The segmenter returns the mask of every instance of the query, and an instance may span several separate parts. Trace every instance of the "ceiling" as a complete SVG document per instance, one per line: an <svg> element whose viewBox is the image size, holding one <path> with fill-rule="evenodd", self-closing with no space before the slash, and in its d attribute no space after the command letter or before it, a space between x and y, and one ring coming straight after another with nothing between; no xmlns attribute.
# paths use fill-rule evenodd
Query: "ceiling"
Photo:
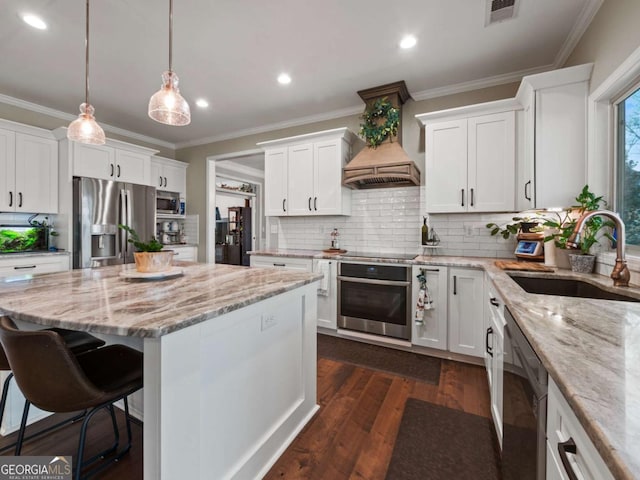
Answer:
<svg viewBox="0 0 640 480"><path fill-rule="evenodd" d="M404 79L415 99L518 80L522 75L561 66L603 0L519 0L516 18L485 27L486 0L323 0L174 0L174 68L180 79L181 92L191 105L193 122L187 127L170 127L156 123L147 116L148 99L160 86L162 72L168 68L168 0L102 0L91 2L90 100L96 109L96 117L108 133L136 132L139 138L156 139L158 144L178 148L362 111L363 105L355 91ZM21 105L28 101L65 120L71 119L84 99L84 0L2 0L0 20L0 101ZM38 13L48 24L48 30L36 30L23 23L20 17L23 12ZM403 34L413 33L419 41L412 50L401 50L398 44ZM285 87L276 82L280 72L288 72L294 81ZM195 98L206 98L211 105L205 111L195 106Z"/></svg>

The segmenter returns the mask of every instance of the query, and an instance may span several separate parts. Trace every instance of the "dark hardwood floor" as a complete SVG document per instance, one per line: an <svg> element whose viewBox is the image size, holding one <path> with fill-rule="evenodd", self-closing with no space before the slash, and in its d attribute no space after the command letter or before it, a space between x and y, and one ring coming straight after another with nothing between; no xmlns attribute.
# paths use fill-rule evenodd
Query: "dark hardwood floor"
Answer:
<svg viewBox="0 0 640 480"><path fill-rule="evenodd" d="M486 417L490 417L490 403L485 371L483 367L443 360L439 385L435 385L321 358L318 362L318 402L321 408L272 468L265 478L269 480L281 480L321 479L332 480L349 479L384 480L407 398L417 398L436 404ZM77 447L79 424L74 424L26 444L23 450L24 455L74 455ZM133 424L133 447L128 455L93 478L127 480L142 479L142 426ZM101 413L93 421L88 433L90 453L111 441L112 432L108 416ZM124 419L120 414L121 435L124 435ZM0 442L0 446L12 439L8 437Z"/></svg>

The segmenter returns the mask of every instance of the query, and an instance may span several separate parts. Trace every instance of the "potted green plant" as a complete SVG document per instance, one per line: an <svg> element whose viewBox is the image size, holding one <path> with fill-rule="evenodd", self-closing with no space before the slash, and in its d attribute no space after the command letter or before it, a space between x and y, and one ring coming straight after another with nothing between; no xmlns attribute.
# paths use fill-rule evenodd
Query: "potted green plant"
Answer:
<svg viewBox="0 0 640 480"><path fill-rule="evenodd" d="M511 235L516 235L519 233L537 233L543 231L541 226L545 220L543 217L536 215L534 216L522 216L524 217L517 216L512 218L512 222L503 225L499 225L495 223L490 223L486 224L486 228L492 229L490 233L492 236L500 234L505 240L510 238Z"/></svg>
<svg viewBox="0 0 640 480"><path fill-rule="evenodd" d="M118 227L124 230L129 234L128 242L132 244L135 248L134 257L137 272L149 273L162 272L171 269L173 257L173 250L163 250L163 245L157 241L156 237L152 237L147 243L142 241L135 230L128 226L120 224Z"/></svg>
<svg viewBox="0 0 640 480"><path fill-rule="evenodd" d="M594 216L585 222L577 249L572 249L566 244L575 228L578 218L586 212L598 210L606 207L607 203L603 200L602 196L597 196L585 185L579 195L575 198L577 205L556 213L558 219L549 219L542 225L552 231L544 238L545 242L553 241L556 248L556 252L559 262L558 266L566 268L570 265L573 271L588 273L593 271L595 264L595 256L590 254L591 248L599 242L600 231L605 227L614 228L614 223L599 216ZM562 254L568 256L569 265L561 261ZM611 234L605 231L602 235L613 241Z"/></svg>

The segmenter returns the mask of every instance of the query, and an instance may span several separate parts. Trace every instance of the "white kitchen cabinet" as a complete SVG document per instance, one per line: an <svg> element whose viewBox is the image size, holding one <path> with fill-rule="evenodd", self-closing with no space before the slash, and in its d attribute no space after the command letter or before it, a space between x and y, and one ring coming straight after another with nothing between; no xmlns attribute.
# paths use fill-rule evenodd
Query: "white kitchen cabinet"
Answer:
<svg viewBox="0 0 640 480"><path fill-rule="evenodd" d="M250 255L250 267L282 268L292 270L297 270L311 272L313 267L311 258L303 258L278 256Z"/></svg>
<svg viewBox="0 0 640 480"><path fill-rule="evenodd" d="M515 173L516 155L515 102L509 100L477 105L415 116L425 125L425 186L426 210L431 213L491 212L514 210Z"/></svg>
<svg viewBox="0 0 640 480"><path fill-rule="evenodd" d="M179 245L171 245L166 247L168 249L173 250L174 254L174 260L196 262L197 260L197 246Z"/></svg>
<svg viewBox="0 0 640 480"><path fill-rule="evenodd" d="M151 184L159 190L171 192L179 192L182 198L186 198L186 171L188 164L180 161L158 157L151 157Z"/></svg>
<svg viewBox="0 0 640 480"><path fill-rule="evenodd" d="M413 265L412 270L412 344L443 350L448 350L448 323L447 296L448 268L444 266L423 266ZM423 324L419 325L415 323L416 307L421 283L416 279L422 269L425 273L427 286L432 301L431 308L424 310Z"/></svg>
<svg viewBox="0 0 640 480"><path fill-rule="evenodd" d="M487 371L491 403L491 412L498 439L501 447L503 438L503 382L504 360L504 327L506 323L504 315L504 303L491 281L485 277L485 309L484 313L485 323L485 363Z"/></svg>
<svg viewBox="0 0 640 480"><path fill-rule="evenodd" d="M313 272L318 273L322 273L319 268L320 262L328 262L328 277L326 283L327 289L320 293L320 291L323 281L320 282L319 293L317 298L318 320L318 327L321 327L333 330L337 330L337 261L324 259L313 259Z"/></svg>
<svg viewBox="0 0 640 480"><path fill-rule="evenodd" d="M484 306L484 273L480 270L452 267L449 271L449 293L448 298L449 320L449 351L479 357L484 356L484 320L483 316Z"/></svg>
<svg viewBox="0 0 640 480"><path fill-rule="evenodd" d="M151 155L157 151L121 142L108 140L106 145L92 145L70 142L73 166L73 176L96 178L145 185L151 184Z"/></svg>
<svg viewBox="0 0 640 480"><path fill-rule="evenodd" d="M70 270L70 260L68 255L64 254L46 255L48 254L34 255L26 255L6 256L0 259L0 278L7 277L15 277L27 275L33 275L66 271Z"/></svg>
<svg viewBox="0 0 640 480"><path fill-rule="evenodd" d="M0 212L58 213L58 159L57 142L52 138L4 129L0 129L0 171L2 175L0 179Z"/></svg>
<svg viewBox="0 0 640 480"><path fill-rule="evenodd" d="M516 196L516 209L521 210L536 208L569 207L575 203L575 198L586 182L587 120L587 100L589 92L589 81L593 65L586 64L524 77L516 97L523 107L522 118L522 136L523 146L517 162L518 166Z"/></svg>
<svg viewBox="0 0 640 480"><path fill-rule="evenodd" d="M566 480L570 478L577 478L584 480L613 480L613 476L604 462L571 408L555 383L550 376L549 381L547 412L547 451L546 478L550 480ZM569 470L574 474L570 477ZM561 461L564 455L565 461Z"/></svg>
<svg viewBox="0 0 640 480"><path fill-rule="evenodd" d="M272 216L351 215L351 189L342 186L342 169L351 157L352 147L358 138L346 128L331 130L259 143L265 151L265 215Z"/></svg>

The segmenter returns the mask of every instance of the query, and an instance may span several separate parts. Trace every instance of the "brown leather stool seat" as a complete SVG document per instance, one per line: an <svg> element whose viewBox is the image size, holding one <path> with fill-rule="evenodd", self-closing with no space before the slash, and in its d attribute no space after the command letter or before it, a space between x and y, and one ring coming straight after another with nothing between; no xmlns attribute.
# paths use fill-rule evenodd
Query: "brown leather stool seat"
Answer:
<svg viewBox="0 0 640 480"><path fill-rule="evenodd" d="M115 453L110 462L120 458L131 448L131 430L127 396L143 386L143 356L141 352L122 345L111 345L77 355L72 352L58 333L44 330L34 331L19 331L9 317L1 317L0 322L0 339L16 381L27 400L43 410L51 412L70 412L83 409L90 409L83 421L76 460L76 479L80 480L82 467L91 464L100 458ZM115 441L111 447L83 463L83 456L87 424L94 414L102 408L107 409L111 415L114 429ZM128 437L128 444L118 452L119 436L113 403L123 399ZM26 416L23 416L18 442L20 447L26 424ZM107 465L103 464L85 475L93 474Z"/></svg>
<svg viewBox="0 0 640 480"><path fill-rule="evenodd" d="M59 334L70 349L75 355L98 348L104 345L104 341L86 332L56 328L46 329L55 332ZM2 394L0 398L0 426L4 417L5 410L9 388L13 375L11 372L5 380L3 386ZM32 438L57 428L63 424L77 420L83 416L81 415L52 426L48 428L32 434L28 438ZM10 370L10 365L4 351L0 345L0 371L6 371ZM0 451L4 451L17 446L16 442L8 445L3 446ZM29 403L24 404L28 415Z"/></svg>

